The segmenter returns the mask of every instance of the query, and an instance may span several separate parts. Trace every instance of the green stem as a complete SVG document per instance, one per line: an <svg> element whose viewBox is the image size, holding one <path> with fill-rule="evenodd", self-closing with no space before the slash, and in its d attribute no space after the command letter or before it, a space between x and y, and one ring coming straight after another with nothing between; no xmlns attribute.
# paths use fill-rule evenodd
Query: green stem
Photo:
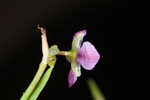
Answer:
<svg viewBox="0 0 150 100"><path fill-rule="evenodd" d="M103 93L101 92L96 83L93 79L89 79L88 82L89 88L93 97L93 100L105 100Z"/></svg>
<svg viewBox="0 0 150 100"><path fill-rule="evenodd" d="M58 55L69 56L73 53L70 51L60 51L56 54Z"/></svg>
<svg viewBox="0 0 150 100"><path fill-rule="evenodd" d="M24 94L23 95L20 100L28 100L29 97L35 88L39 81L45 70L47 66L47 64L43 64L42 61L39 66L39 68L34 78L27 89L26 90Z"/></svg>
<svg viewBox="0 0 150 100"><path fill-rule="evenodd" d="M53 67L50 67L45 73L42 77L35 89L29 98L29 100L36 100L45 86L48 81L49 77L50 78L52 70L53 70Z"/></svg>

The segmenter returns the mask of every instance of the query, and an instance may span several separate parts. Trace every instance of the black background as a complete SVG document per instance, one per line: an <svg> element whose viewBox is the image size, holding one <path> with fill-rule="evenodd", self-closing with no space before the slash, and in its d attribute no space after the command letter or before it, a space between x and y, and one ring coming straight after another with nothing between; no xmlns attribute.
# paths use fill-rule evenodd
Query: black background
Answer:
<svg viewBox="0 0 150 100"><path fill-rule="evenodd" d="M5 100L19 100L25 90L33 78L37 70L42 57L41 44L41 33L36 29L36 25L39 24L47 29L47 35L49 46L55 44L62 50L70 50L73 34L78 31L83 29L87 29L87 35L84 39L84 41L89 41L94 44L101 56L101 58L99 62L93 70L89 71L82 69L82 75L75 84L72 88L68 88L68 73L70 68L70 64L66 61L65 57L58 56L57 63L50 79L47 85L42 92L38 100L55 100L59 99L70 100L92 100L91 94L88 89L87 82L88 78L92 77L96 81L107 100L112 100L112 84L114 71L113 70L112 59L113 37L114 36L116 27L120 28L119 27L118 23L121 23L123 14L122 12L126 11L127 7L127 2L117 2L118 5L112 4L112 0L42 0L34 0L30 1L24 0L14 0L10 1L6 0L0 3L0 62L0 99Z"/></svg>

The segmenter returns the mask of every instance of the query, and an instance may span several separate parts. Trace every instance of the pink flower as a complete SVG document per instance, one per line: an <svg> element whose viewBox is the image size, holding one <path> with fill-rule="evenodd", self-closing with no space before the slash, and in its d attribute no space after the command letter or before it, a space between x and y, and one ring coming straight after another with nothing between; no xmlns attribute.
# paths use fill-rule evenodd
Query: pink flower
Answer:
<svg viewBox="0 0 150 100"><path fill-rule="evenodd" d="M81 47L81 44L83 39L86 34L86 30L82 30L82 31L75 33L74 38L73 36L72 48L71 52L72 52L70 57L67 57L69 62L71 63L71 67L68 77L68 81L69 87L70 87L75 84L76 80L77 82L77 76L78 78L81 74L81 64L83 68L87 70L92 70L98 62L100 58L100 56L98 52L94 46L95 45L93 45L89 42L88 41L84 42L83 43Z"/></svg>

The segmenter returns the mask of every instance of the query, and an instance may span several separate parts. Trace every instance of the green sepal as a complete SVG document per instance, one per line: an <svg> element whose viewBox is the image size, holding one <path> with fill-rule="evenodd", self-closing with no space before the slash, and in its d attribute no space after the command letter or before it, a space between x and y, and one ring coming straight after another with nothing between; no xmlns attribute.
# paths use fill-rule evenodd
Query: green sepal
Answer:
<svg viewBox="0 0 150 100"><path fill-rule="evenodd" d="M79 63L78 65L78 62L76 60L76 56L77 52L73 51L70 51L70 55L66 56L67 61L71 63L71 68L76 77L77 77L81 76L81 67Z"/></svg>
<svg viewBox="0 0 150 100"><path fill-rule="evenodd" d="M66 57L67 61L71 63L74 59L75 61L76 55L75 51L69 51L70 55L67 55Z"/></svg>
<svg viewBox="0 0 150 100"><path fill-rule="evenodd" d="M50 47L49 50L48 63L49 66L52 67L55 65L56 61L56 56L59 51L58 46L56 45L54 45Z"/></svg>

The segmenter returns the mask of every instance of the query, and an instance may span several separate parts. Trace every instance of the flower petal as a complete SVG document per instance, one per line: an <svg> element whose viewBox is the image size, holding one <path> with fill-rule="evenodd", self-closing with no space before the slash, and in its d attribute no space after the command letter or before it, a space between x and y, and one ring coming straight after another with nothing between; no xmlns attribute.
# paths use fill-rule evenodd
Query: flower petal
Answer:
<svg viewBox="0 0 150 100"><path fill-rule="evenodd" d="M78 51L77 57L77 61L82 65L84 69L89 70L93 69L98 62L100 58L100 56L98 52L94 46L94 44L93 46L90 42L86 41L88 42L84 42L82 46Z"/></svg>
<svg viewBox="0 0 150 100"><path fill-rule="evenodd" d="M71 67L73 72L76 77L82 76L81 75L81 67L79 63L76 62L78 61L72 61L71 63Z"/></svg>
<svg viewBox="0 0 150 100"><path fill-rule="evenodd" d="M86 30L81 30L83 31L80 31L76 33L75 34L73 38L72 46L72 50L76 50L75 51L80 48L81 44L81 43L83 39L86 34Z"/></svg>
<svg viewBox="0 0 150 100"><path fill-rule="evenodd" d="M69 88L73 86L77 80L77 78L72 71L72 70L71 68L68 76L68 84Z"/></svg>

